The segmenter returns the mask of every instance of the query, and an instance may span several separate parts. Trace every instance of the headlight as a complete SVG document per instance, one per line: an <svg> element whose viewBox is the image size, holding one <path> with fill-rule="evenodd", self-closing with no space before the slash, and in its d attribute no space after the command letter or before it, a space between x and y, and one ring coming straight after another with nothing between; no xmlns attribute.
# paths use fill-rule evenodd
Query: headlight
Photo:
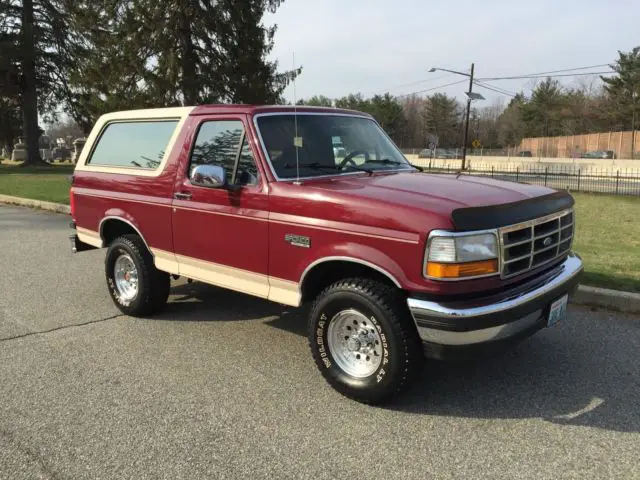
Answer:
<svg viewBox="0 0 640 480"><path fill-rule="evenodd" d="M465 233L457 233L442 231L435 231L430 234L427 245L427 253L425 257L424 273L426 277L436 279L456 279L490 275L498 273L498 244L496 232L492 231L479 233L475 232Z"/></svg>

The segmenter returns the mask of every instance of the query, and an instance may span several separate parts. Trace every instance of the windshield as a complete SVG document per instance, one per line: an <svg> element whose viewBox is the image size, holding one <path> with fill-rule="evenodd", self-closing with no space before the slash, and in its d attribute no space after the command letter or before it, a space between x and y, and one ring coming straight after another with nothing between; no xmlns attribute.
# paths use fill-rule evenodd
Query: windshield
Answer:
<svg viewBox="0 0 640 480"><path fill-rule="evenodd" d="M277 177L281 179L297 178L296 157L296 147L298 151L299 177L308 177L330 175L336 175L358 171L373 172L371 171L407 170L413 168L393 143L375 122L368 118L342 115L297 113L297 141L294 113L257 116L257 125L269 160Z"/></svg>

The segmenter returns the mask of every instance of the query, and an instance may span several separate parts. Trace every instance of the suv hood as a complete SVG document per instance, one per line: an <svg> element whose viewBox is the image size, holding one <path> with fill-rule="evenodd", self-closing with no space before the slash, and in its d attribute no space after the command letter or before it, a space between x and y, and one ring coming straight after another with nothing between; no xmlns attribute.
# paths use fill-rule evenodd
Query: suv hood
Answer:
<svg viewBox="0 0 640 480"><path fill-rule="evenodd" d="M352 176L332 177L317 183L313 181L313 187L345 194L349 197L359 197L390 204L425 210L430 213L451 218L454 211L471 207L490 207L512 203L552 194L554 190L544 187L497 180L485 177L474 177L467 175L412 173L407 172L368 176Z"/></svg>

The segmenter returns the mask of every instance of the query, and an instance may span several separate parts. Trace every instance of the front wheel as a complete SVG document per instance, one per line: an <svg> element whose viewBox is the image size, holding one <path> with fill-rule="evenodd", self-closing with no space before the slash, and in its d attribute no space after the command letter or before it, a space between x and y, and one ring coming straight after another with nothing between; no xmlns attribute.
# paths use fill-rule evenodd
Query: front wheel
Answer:
<svg viewBox="0 0 640 480"><path fill-rule="evenodd" d="M324 377L331 386L346 396L365 403L375 404L385 402L407 388L420 370L423 362L423 353L417 331L406 306L395 290L377 282L366 279L355 278L336 282L321 293L313 306L309 321L309 342L315 362Z"/></svg>

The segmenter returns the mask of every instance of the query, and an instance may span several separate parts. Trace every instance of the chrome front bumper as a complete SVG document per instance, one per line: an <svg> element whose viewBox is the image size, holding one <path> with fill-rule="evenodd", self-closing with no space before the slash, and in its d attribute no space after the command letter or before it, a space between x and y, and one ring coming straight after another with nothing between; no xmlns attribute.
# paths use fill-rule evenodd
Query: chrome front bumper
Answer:
<svg viewBox="0 0 640 480"><path fill-rule="evenodd" d="M415 298L408 298L408 304L421 338L426 344L455 347L494 342L520 336L524 333L533 332L545 325L545 317L552 302L566 294L571 294L576 289L583 270L582 261L578 255L571 253L562 263L539 277L507 291L485 297L459 301L438 301Z"/></svg>

